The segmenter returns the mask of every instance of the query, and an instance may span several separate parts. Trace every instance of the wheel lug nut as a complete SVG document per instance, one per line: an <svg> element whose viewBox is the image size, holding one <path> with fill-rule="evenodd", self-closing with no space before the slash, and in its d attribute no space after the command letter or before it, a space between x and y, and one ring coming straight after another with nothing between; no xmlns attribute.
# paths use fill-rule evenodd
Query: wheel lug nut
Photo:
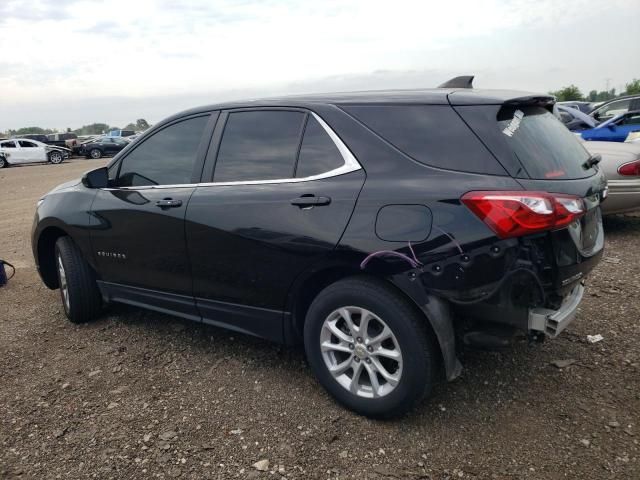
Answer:
<svg viewBox="0 0 640 480"><path fill-rule="evenodd" d="M358 343L362 343L363 341L364 340L360 337L358 337L357 340Z"/></svg>
<svg viewBox="0 0 640 480"><path fill-rule="evenodd" d="M354 349L354 346L351 342L349 345L349 349L352 350Z"/></svg>
<svg viewBox="0 0 640 480"><path fill-rule="evenodd" d="M368 346L367 348L368 352L373 352L373 348L372 346Z"/></svg>
<svg viewBox="0 0 640 480"><path fill-rule="evenodd" d="M355 359L354 359L356 363L360 362L360 358L359 357L355 357Z"/></svg>
<svg viewBox="0 0 640 480"><path fill-rule="evenodd" d="M371 363L371 359L370 358L366 358L366 360L365 360L367 364L370 364Z"/></svg>

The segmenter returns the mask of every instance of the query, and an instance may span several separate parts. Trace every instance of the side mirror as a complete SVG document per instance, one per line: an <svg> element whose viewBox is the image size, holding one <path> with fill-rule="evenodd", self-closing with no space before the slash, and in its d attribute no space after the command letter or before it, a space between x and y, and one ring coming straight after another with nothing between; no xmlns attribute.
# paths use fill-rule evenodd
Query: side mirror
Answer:
<svg viewBox="0 0 640 480"><path fill-rule="evenodd" d="M82 183L85 187L94 189L97 188L104 188L108 187L109 182L108 171L107 167L102 167L97 169L90 171L84 174L82 178Z"/></svg>

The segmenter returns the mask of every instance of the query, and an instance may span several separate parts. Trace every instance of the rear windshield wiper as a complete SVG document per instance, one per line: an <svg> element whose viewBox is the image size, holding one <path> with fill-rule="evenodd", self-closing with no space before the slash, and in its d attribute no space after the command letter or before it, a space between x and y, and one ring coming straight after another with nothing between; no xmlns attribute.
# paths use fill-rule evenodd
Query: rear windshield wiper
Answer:
<svg viewBox="0 0 640 480"><path fill-rule="evenodd" d="M602 159L601 155L599 154L592 154L583 164L583 168L586 170L591 168L599 163Z"/></svg>

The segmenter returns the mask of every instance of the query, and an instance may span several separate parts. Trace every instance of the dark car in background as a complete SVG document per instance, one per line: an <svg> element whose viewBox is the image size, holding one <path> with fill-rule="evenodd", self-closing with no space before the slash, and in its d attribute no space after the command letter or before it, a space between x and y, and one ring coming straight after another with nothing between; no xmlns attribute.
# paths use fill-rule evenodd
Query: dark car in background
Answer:
<svg viewBox="0 0 640 480"><path fill-rule="evenodd" d="M630 111L640 110L640 95L632 95L628 96L618 97L604 103L589 113L593 118L599 122L603 122Z"/></svg>
<svg viewBox="0 0 640 480"><path fill-rule="evenodd" d="M81 143L78 153L88 158L98 159L104 156L112 156L124 149L129 143L129 142L119 137L113 137L103 136L85 143Z"/></svg>
<svg viewBox="0 0 640 480"><path fill-rule="evenodd" d="M553 97L542 94L457 88L451 82L438 89L312 95L212 105L177 114L152 127L109 163L53 190L39 201L32 233L33 254L42 279L49 288L60 290L65 313L72 322L84 322L100 314L103 304L122 302L287 344L303 343L310 366L322 385L343 404L366 416L385 417L402 414L429 393L441 372L449 381L461 374L460 343L484 347L505 346L517 331L539 340L556 336L573 321L584 292L584 279L601 258L604 243L600 207L607 185L596 161L552 114Z"/></svg>
<svg viewBox="0 0 640 480"><path fill-rule="evenodd" d="M73 133L57 133L53 134L26 134L17 136L13 138L21 138L34 140L48 145L71 149L72 150L76 143L77 135Z"/></svg>

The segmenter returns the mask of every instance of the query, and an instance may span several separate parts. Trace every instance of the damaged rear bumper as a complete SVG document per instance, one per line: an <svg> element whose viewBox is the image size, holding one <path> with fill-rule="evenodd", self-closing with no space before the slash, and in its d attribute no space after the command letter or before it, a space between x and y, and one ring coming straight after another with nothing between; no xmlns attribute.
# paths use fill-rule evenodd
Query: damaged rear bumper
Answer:
<svg viewBox="0 0 640 480"><path fill-rule="evenodd" d="M530 331L542 332L547 336L553 338L557 336L575 319L579 306L584 294L584 287L582 283L578 283L569 294L565 298L558 310L552 310L544 308L534 308L529 310L528 325Z"/></svg>

